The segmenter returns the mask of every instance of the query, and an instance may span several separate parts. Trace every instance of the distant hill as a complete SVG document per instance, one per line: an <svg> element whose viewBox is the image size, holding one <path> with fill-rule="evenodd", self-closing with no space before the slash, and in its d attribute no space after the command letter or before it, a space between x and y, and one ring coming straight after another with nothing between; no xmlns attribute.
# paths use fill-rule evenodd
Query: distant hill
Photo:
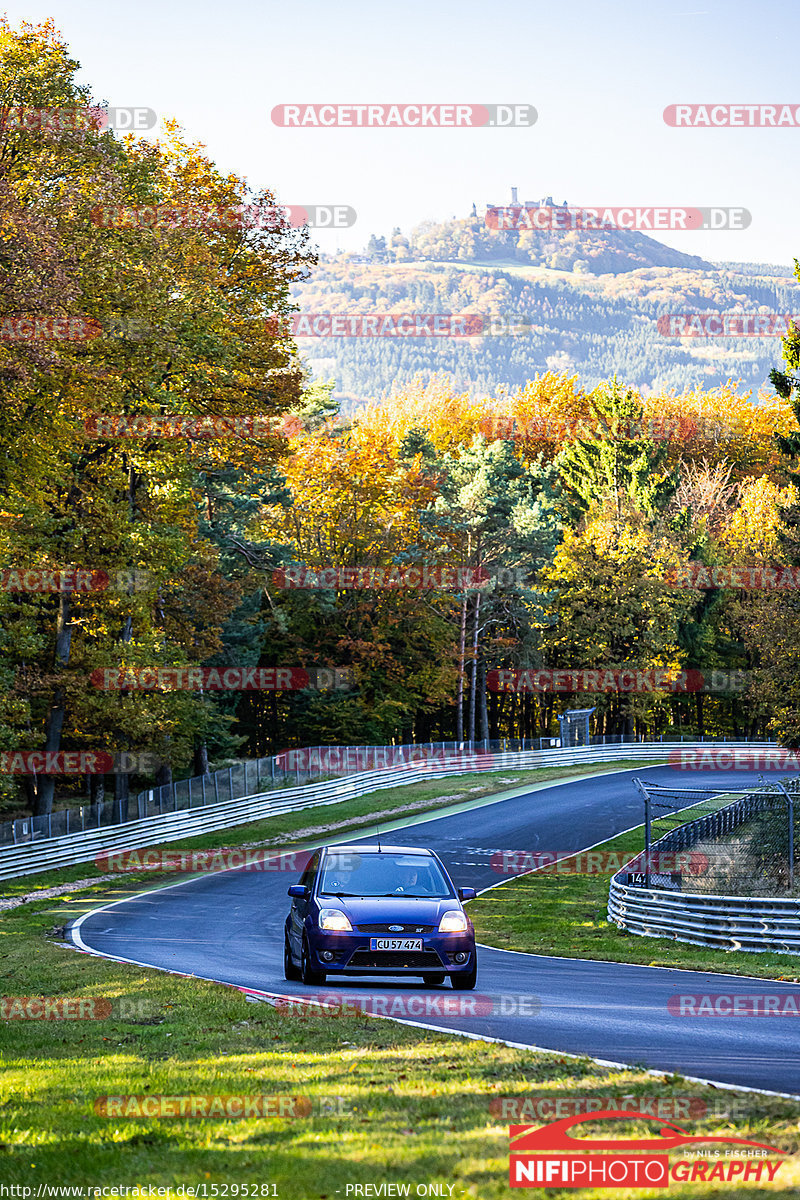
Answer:
<svg viewBox="0 0 800 1200"><path fill-rule="evenodd" d="M396 229L388 239L372 237L364 253L323 257L309 280L293 288L300 311L308 313L480 313L517 328L515 335L462 338L388 337L312 338L300 340L301 352L318 377L336 379L336 394L346 405L382 396L418 373L451 373L458 388L476 395L495 393L500 386L516 387L548 369L577 372L586 387L615 375L644 391L716 386L733 377L756 389L767 384L769 370L780 363L780 337L676 338L659 331L658 319L675 313L753 311L800 314L800 290L790 268L772 264L714 263L678 252L636 231L496 231L474 216L442 223L424 222L408 238Z"/></svg>
<svg viewBox="0 0 800 1200"><path fill-rule="evenodd" d="M476 216L441 223L425 222L416 228L409 239L403 239L396 230L383 252L375 247L376 238L370 252L373 261L440 261L530 265L591 274L620 273L648 267L684 267L692 269L708 269L712 265L701 258L675 250L638 231L621 229L573 230L498 229L488 227L485 218ZM397 251L407 250L407 256L398 257Z"/></svg>

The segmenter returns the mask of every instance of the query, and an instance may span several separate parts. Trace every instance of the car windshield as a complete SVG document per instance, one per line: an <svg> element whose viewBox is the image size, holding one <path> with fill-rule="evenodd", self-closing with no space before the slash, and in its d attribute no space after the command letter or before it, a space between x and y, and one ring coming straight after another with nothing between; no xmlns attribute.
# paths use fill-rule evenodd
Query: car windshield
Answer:
<svg viewBox="0 0 800 1200"><path fill-rule="evenodd" d="M453 894L440 867L434 859L428 856L408 854L375 853L361 854L352 851L328 855L322 871L319 892L328 895L375 897L391 896L424 898L446 898Z"/></svg>

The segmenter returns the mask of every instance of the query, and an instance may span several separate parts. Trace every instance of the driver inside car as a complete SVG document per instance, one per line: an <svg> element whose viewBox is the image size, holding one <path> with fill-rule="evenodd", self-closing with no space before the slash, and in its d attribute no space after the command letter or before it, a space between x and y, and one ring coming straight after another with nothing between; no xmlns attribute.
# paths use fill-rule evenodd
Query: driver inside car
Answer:
<svg viewBox="0 0 800 1200"><path fill-rule="evenodd" d="M399 894L413 892L417 890L418 884L418 870L413 867L401 868L397 885L393 891Z"/></svg>

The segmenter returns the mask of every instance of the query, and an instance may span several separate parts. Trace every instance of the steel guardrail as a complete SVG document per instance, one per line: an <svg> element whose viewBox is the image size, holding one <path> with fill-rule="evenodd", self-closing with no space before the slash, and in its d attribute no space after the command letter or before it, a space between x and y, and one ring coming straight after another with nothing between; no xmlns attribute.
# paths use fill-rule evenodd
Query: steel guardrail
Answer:
<svg viewBox="0 0 800 1200"><path fill-rule="evenodd" d="M651 886L632 886L621 881L628 868L623 867L610 880L607 921L637 936L666 938L700 946L748 952L781 952L800 954L800 900L773 896L734 896L723 894L682 892ZM758 807L756 801L769 798L778 799L777 793L769 795L753 790L744 797L740 797L707 817L688 821L652 844L651 852L690 845L706 837L716 820L720 833L727 833Z"/></svg>
<svg viewBox="0 0 800 1200"><path fill-rule="evenodd" d="M679 893L653 888L631 887L620 882L614 877L611 882L608 907L608 920L629 932L640 936L663 937L702 946L752 952L777 952L800 953L800 901L770 897L744 897L691 893Z"/></svg>
<svg viewBox="0 0 800 1200"><path fill-rule="evenodd" d="M708 748L709 743L636 743L530 751L511 751L472 755L466 763L462 754L435 764L419 762L350 775L323 782L258 793L238 799L62 836L0 848L0 881L90 862L109 851L131 850L163 844L167 839L180 840L257 821L266 817L334 804L372 792L411 782L495 770L592 764L618 760L659 761L667 758L671 749ZM729 750L775 749L774 743L726 743Z"/></svg>

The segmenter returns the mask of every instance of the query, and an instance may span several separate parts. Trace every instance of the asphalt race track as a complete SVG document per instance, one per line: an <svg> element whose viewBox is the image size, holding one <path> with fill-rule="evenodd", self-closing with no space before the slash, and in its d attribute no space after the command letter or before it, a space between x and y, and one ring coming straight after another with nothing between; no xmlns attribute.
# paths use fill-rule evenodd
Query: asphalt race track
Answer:
<svg viewBox="0 0 800 1200"><path fill-rule="evenodd" d="M420 1018L403 1017L413 1023L670 1072L731 1085L800 1096L800 1022L797 1017L695 1017L671 1015L666 1004L676 993L793 994L800 1004L800 986L731 976L513 953L482 947L480 951L478 984L475 993L455 993L448 985L429 989L420 981L348 981L325 985L325 996L386 997L387 1010L393 996L415 994ZM77 946L107 956L270 993L307 995L311 989L283 980L283 925L288 909L286 889L297 877L283 873L230 871L192 877L188 881L94 910L72 924L69 935ZM733 787L759 783L756 773L723 771L693 776L659 766L584 778L496 802L480 802L466 813L417 818L402 831L383 834L384 843L429 846L441 856L458 886L490 887L501 880L489 861L496 850L581 850L642 823L642 801L630 781L636 774L666 785ZM347 842L375 842L374 834ZM458 998L462 1012L447 1013Z"/></svg>

